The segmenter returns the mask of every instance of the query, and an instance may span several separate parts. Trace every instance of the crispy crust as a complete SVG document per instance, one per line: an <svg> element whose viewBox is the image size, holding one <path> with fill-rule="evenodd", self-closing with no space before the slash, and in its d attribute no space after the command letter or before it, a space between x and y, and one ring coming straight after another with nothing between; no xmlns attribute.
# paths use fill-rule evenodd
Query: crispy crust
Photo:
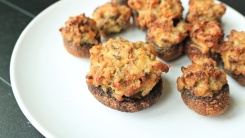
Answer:
<svg viewBox="0 0 245 138"><path fill-rule="evenodd" d="M245 76L242 74L236 75L238 74L233 73L228 70L227 70L224 68L223 68L226 73L234 79L241 85L245 86Z"/></svg>
<svg viewBox="0 0 245 138"><path fill-rule="evenodd" d="M70 17L65 23L65 26L61 27L59 30L63 38L63 39L67 39L67 41L72 42L73 47L74 46L89 45L96 45L100 43L100 34L98 29L96 26L96 22L92 19L88 17L84 14L80 14L80 15Z"/></svg>
<svg viewBox="0 0 245 138"><path fill-rule="evenodd" d="M83 13L84 14L78 14L80 15L70 17L65 23L65 26L61 27L59 30L63 38L63 43L67 51L71 54L77 57L88 57L90 56L89 49L94 45L96 45L100 43L101 41L99 31L97 27L96 29L96 22L92 19L88 17Z"/></svg>
<svg viewBox="0 0 245 138"><path fill-rule="evenodd" d="M189 108L193 110L199 114L206 116L216 116L223 113L228 107L230 103L229 85L227 84L223 86L223 87L219 92L213 95L213 97L208 97L196 96L189 91L190 90L184 90L186 91L182 92L181 96L184 102Z"/></svg>
<svg viewBox="0 0 245 138"><path fill-rule="evenodd" d="M142 30L144 30L148 28L156 19L161 18L165 18L175 20L177 19L178 20L182 19L183 6L180 0L166 0L162 1L154 0L153 1L149 0L145 1L139 0L128 0L128 4L129 6L133 11L133 17L135 26Z"/></svg>
<svg viewBox="0 0 245 138"><path fill-rule="evenodd" d="M161 47L157 46L154 42L152 42L147 34L149 33L147 31L146 36L146 42L151 43L154 47L154 48L156 51L158 57L162 59L167 61L176 59L177 58L181 56L182 54L183 56L183 43L176 44L168 47Z"/></svg>
<svg viewBox="0 0 245 138"><path fill-rule="evenodd" d="M221 56L223 64L223 68L227 74L231 76L234 79L240 84L244 86L245 86L245 45L244 46L245 38L245 32L241 31L242 32L235 31L237 30L232 30L228 36L228 41L224 42L221 48Z"/></svg>
<svg viewBox="0 0 245 138"><path fill-rule="evenodd" d="M110 2L108 2L103 5L100 6L95 9L93 14L93 18L96 22L96 25L97 27L100 31L101 36L108 36L109 34L118 33L122 31L122 30L126 30L129 26L130 24L130 20L131 14L132 16L131 10L127 5L123 4L118 4L114 1Z"/></svg>
<svg viewBox="0 0 245 138"><path fill-rule="evenodd" d="M226 11L226 9L225 5L221 3L219 4L217 3L213 0L189 0L189 9L187 14L186 21L192 23L190 22L194 22L200 19L205 19L203 20L209 21L214 20L221 21L222 16L223 16Z"/></svg>
<svg viewBox="0 0 245 138"><path fill-rule="evenodd" d="M192 60L194 56L207 57L209 57L218 63L221 59L221 57L219 53L212 53L210 50L208 53L204 54L197 48L191 46L193 43L190 38L187 38L184 44L184 53Z"/></svg>
<svg viewBox="0 0 245 138"><path fill-rule="evenodd" d="M88 88L92 95L100 102L106 106L111 108L117 110L124 112L135 112L148 108L157 102L160 97L162 93L163 86L162 83L162 79L159 80L159 81L153 88L149 94L145 96L140 99L124 98L124 100L123 101L119 101L114 98L111 94L113 93L109 91L108 92L104 92L100 87L96 87L88 84Z"/></svg>
<svg viewBox="0 0 245 138"><path fill-rule="evenodd" d="M89 44L83 44L80 46L74 46L73 43L68 41L67 39L63 38L63 43L67 51L71 54L77 57L87 58L90 57L90 52L89 54L90 47L91 49L93 45ZM98 38L97 39L100 43L100 38Z"/></svg>
<svg viewBox="0 0 245 138"><path fill-rule="evenodd" d="M123 101L125 97L129 97L134 96L137 94L144 96L148 94L156 84L161 76L162 72L168 73L170 65L169 66L160 61L156 59L156 53L152 45L141 41L135 42L131 42L119 37L115 39L112 38L107 41L95 46L90 49L90 60L91 64L90 69L86 76L86 82L90 85L97 87L102 87L103 91L107 91L111 89L112 95L114 97L119 101Z"/></svg>
<svg viewBox="0 0 245 138"><path fill-rule="evenodd" d="M179 77L177 79L177 88L179 92L184 92L185 89L189 90L192 93L197 96L207 97L211 97L216 93L220 91L227 82L226 76L225 72L219 69L216 62L210 58L204 57L195 57L197 56L193 57L192 64L187 66L188 67L181 67L181 70L183 74Z"/></svg>
<svg viewBox="0 0 245 138"><path fill-rule="evenodd" d="M138 10L132 9L132 13L133 21L134 25L141 30L145 31L149 28L146 26L140 26L138 18L139 15L137 11ZM178 19L171 19L173 20L173 24L176 25L180 22L181 19L182 21L182 18Z"/></svg>

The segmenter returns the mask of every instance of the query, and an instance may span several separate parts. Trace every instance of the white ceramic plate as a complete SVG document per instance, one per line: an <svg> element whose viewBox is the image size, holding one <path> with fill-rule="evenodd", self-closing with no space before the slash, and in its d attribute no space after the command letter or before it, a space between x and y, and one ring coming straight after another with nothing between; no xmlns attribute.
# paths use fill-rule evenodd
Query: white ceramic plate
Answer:
<svg viewBox="0 0 245 138"><path fill-rule="evenodd" d="M88 59L81 59L68 54L63 46L62 39L59 29L69 17L84 13L91 17L93 11L97 6L106 2L106 0L95 1L91 0L64 0L56 3L45 10L40 14L28 25L19 38L14 49L11 61L10 71L12 88L17 101L22 111L29 120L44 136L49 137L67 138L70 137L119 137L139 137L143 138L156 137L197 137L201 138L208 137L234 137L244 133L245 121L245 96L244 87L240 86L232 79L228 75L231 95L231 105L225 113L217 117L206 117L197 114L185 106L176 87L176 78L181 75L180 67L190 64L189 59L185 56L173 62L169 73L161 75L164 81L164 87L163 94L159 101L150 108L136 113L126 113L113 110L99 103L89 92L85 81L85 76L89 69L90 64ZM227 11L222 20L225 33L227 36L232 28L240 31L245 30L245 20L243 16L234 10L227 6ZM133 42L142 40L144 42L144 32L137 29L132 26L129 30L118 35ZM185 8L184 15L186 14L188 6L188 0L183 0L183 5Z"/></svg>

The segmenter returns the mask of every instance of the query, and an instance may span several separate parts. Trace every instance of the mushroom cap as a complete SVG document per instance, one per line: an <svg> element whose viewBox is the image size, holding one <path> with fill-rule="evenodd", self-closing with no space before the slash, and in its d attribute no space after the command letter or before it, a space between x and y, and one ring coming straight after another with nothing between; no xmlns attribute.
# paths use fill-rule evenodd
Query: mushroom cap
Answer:
<svg viewBox="0 0 245 138"><path fill-rule="evenodd" d="M201 96L197 96L193 94L188 90L184 90L181 95L182 99L187 106L199 114L206 116L216 116L222 114L228 107L230 103L230 98L229 85L227 84L226 83L218 93L216 93L211 97L206 96L206 97Z"/></svg>
<svg viewBox="0 0 245 138"><path fill-rule="evenodd" d="M88 88L91 93L98 101L106 106L119 111L126 112L137 112L145 109L150 107L157 102L162 94L163 87L162 80L161 78L159 81L153 88L149 94L143 97L139 98L124 98L124 100L123 101L119 101L115 98L112 96L112 92L111 91L105 92L101 87L97 87L88 84Z"/></svg>

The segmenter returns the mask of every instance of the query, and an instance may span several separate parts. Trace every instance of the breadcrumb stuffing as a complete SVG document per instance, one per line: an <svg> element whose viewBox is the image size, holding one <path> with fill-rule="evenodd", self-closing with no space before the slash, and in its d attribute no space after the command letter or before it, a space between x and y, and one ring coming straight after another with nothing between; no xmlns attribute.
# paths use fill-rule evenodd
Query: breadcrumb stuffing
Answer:
<svg viewBox="0 0 245 138"><path fill-rule="evenodd" d="M183 21L177 24L177 26L174 26L174 24L172 20L164 18L159 18L150 26L148 30L148 34L147 34L151 41L155 43L157 46L161 47L170 46L181 43L188 35L188 33L189 25L184 22Z"/></svg>
<svg viewBox="0 0 245 138"><path fill-rule="evenodd" d="M99 29L102 36L106 36L111 33L117 33L128 27L130 23L131 11L131 10L128 6L124 5L117 4L115 3L109 2L105 4L96 8L93 14L93 18L96 22L96 25Z"/></svg>
<svg viewBox="0 0 245 138"><path fill-rule="evenodd" d="M216 21L220 21L222 17L226 11L226 7L223 4L219 3L219 4L214 2L214 0L190 0L189 3L189 10L187 16L187 22L194 22L200 19L207 21L211 21L215 20Z"/></svg>
<svg viewBox="0 0 245 138"><path fill-rule="evenodd" d="M154 49L152 45L140 41L133 43L119 37L115 39L110 39L103 43L93 47L90 50L91 55L90 58L91 63L90 70L87 75L87 83L96 87L101 87L106 93L109 89L113 92L113 96L119 101L122 101L124 96L129 97L140 94L141 97L147 95L157 83L161 77L162 72L168 72L169 66L156 59L156 54Z"/></svg>
<svg viewBox="0 0 245 138"><path fill-rule="evenodd" d="M182 67L181 70L183 72L182 76L178 77L177 81L177 85L178 91L182 92L187 89L189 91L197 96L205 96L212 97L215 93L219 92L222 88L227 82L226 76L225 72L221 71L217 66L215 60L214 62L211 58L203 57L193 57L192 64L186 67Z"/></svg>
<svg viewBox="0 0 245 138"><path fill-rule="evenodd" d="M211 21L199 20L199 22L195 22L190 31L190 39L191 39L193 43L191 46L197 48L204 54L208 53L209 51L219 53L219 50L220 44L223 40L223 38L224 34L219 22L215 21Z"/></svg>
<svg viewBox="0 0 245 138"><path fill-rule="evenodd" d="M237 75L242 74L244 77L245 75L245 32L243 31L240 32L233 29L228 37L228 41L224 43L224 45L222 48L221 52L221 56L223 60L224 66L225 69Z"/></svg>
<svg viewBox="0 0 245 138"><path fill-rule="evenodd" d="M148 28L156 19L160 18L177 19L181 19L182 17L182 13L184 9L183 10L182 4L180 0L138 0L128 0L128 4L130 8L137 11L139 24L141 27L142 28Z"/></svg>
<svg viewBox="0 0 245 138"><path fill-rule="evenodd" d="M88 17L85 16L85 14L79 14L81 15L70 17L66 22L64 27L60 28L60 31L63 37L63 38L72 43L73 46L78 46L90 44L95 45L99 44L98 38L100 37L99 31L96 27L96 22L92 19Z"/></svg>

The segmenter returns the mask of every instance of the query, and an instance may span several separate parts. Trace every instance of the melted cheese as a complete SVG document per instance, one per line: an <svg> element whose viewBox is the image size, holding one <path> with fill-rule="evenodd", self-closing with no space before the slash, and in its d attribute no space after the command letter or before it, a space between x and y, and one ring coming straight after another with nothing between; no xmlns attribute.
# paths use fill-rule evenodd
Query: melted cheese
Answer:
<svg viewBox="0 0 245 138"><path fill-rule="evenodd" d="M187 66L187 68L182 67L182 69L183 75L177 79L177 85L178 91L182 92L186 89L197 96L207 96L212 97L214 93L219 92L222 88L227 82L226 75L224 71L219 70L217 66L216 67L216 62L209 58L203 57L202 58L198 57L194 57L191 65Z"/></svg>
<svg viewBox="0 0 245 138"><path fill-rule="evenodd" d="M160 61L156 60L156 54L154 49L152 45L146 43L140 42L133 43L128 41L121 38L111 39L97 46L92 47L90 51L91 54L90 59L91 62L90 71L87 75L87 83L96 87L100 87L105 91L112 90L114 96L118 101L122 101L124 96L129 97L134 95L137 93L141 93L141 96L144 96L148 94L156 84L161 76L162 72L168 72L169 67Z"/></svg>

